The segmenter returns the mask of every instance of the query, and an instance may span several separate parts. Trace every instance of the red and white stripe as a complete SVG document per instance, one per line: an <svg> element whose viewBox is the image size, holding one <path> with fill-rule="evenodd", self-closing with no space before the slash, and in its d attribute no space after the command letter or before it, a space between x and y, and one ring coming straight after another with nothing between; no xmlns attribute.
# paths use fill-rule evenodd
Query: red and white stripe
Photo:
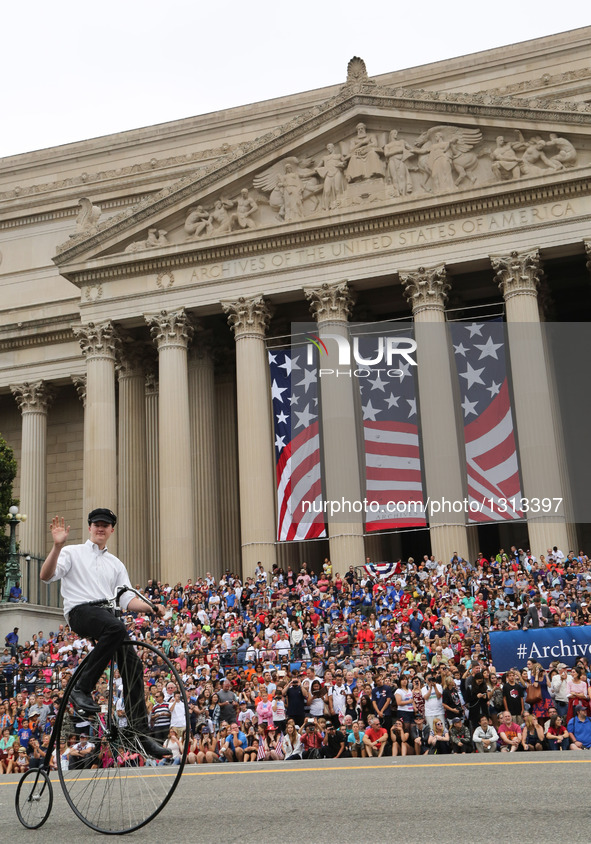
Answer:
<svg viewBox="0 0 591 844"><path fill-rule="evenodd" d="M465 425L464 432L469 496L474 505L469 517L470 522L483 522L519 519L523 517L519 504L521 497L519 470L508 384L506 379L497 394L488 407L476 418ZM515 508L511 506L511 499L515 499Z"/></svg>
<svg viewBox="0 0 591 844"><path fill-rule="evenodd" d="M366 531L373 531L403 527L427 525L423 507L424 501L421 472L418 427L412 423L365 420L364 425L366 489L367 503L377 502L381 508L379 512L373 512L368 508L366 519ZM398 504L398 509L393 508L393 502Z"/></svg>
<svg viewBox="0 0 591 844"><path fill-rule="evenodd" d="M278 529L277 538L281 541L295 541L326 536L325 523L325 516L322 510L323 501L322 496L319 429L318 422L314 422L298 434L283 450L276 467L278 518Z"/></svg>

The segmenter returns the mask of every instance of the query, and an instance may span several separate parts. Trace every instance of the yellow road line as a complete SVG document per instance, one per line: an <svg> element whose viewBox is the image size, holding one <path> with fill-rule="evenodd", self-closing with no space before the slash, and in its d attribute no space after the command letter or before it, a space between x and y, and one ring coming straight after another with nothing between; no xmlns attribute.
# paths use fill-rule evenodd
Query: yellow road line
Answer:
<svg viewBox="0 0 591 844"><path fill-rule="evenodd" d="M391 762L387 764L328 766L299 768L285 767L279 767L271 769L253 768L226 770L185 770L182 776L255 775L262 774L322 772L329 771L338 771L386 769L395 770L399 769L428 768L446 768L451 767L459 769L468 767L487 766L536 765L591 764L591 759L568 759L551 760L509 760L499 761L432 763L399 764ZM126 779L144 779L148 777L174 777L175 773L162 772L158 774L136 774L126 777ZM90 781L94 777L82 777L74 779L69 779L65 782L83 782ZM8 782L0 780L0 786L18 785L18 781L14 782Z"/></svg>

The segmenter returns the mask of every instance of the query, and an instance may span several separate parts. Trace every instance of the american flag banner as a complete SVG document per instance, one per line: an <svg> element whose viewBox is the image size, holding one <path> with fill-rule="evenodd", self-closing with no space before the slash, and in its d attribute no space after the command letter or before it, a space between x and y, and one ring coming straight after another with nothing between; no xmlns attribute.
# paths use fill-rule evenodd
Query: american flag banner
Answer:
<svg viewBox="0 0 591 844"><path fill-rule="evenodd" d="M469 499L469 522L484 522L510 520L522 518L520 477L505 357L505 330L501 319L479 322L453 322L450 326L461 396Z"/></svg>
<svg viewBox="0 0 591 844"><path fill-rule="evenodd" d="M419 429L417 413L416 368L407 361L394 357L390 365L382 360L374 365L358 364L359 372L368 374L358 378L361 395L365 457L365 481L367 504L366 532L426 525L419 442ZM381 337L385 349L387 336L404 336L412 339L414 329L410 325L404 328L397 327L396 333L388 326L378 335L359 336L358 347L364 361L377 360Z"/></svg>
<svg viewBox="0 0 591 844"><path fill-rule="evenodd" d="M264 739L260 736L258 742L257 761L265 760L267 752L265 748Z"/></svg>
<svg viewBox="0 0 591 844"><path fill-rule="evenodd" d="M387 579L395 575L398 569L398 562L383 562L381 563L366 563L362 566L368 574L374 578Z"/></svg>
<svg viewBox="0 0 591 844"><path fill-rule="evenodd" d="M316 364L307 364L307 348L295 346L285 350L268 350L270 371L275 442L278 527L276 537L281 541L297 541L326 536L322 491L317 372Z"/></svg>

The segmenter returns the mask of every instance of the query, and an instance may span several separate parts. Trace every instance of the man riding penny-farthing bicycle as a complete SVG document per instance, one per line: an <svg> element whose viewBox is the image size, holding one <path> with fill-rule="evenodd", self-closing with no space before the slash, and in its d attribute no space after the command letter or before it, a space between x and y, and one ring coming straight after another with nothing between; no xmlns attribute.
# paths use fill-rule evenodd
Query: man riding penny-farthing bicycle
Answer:
<svg viewBox="0 0 591 844"><path fill-rule="evenodd" d="M171 661L148 641L132 640L120 616L124 612L165 614L165 607L155 604L128 585L129 578L124 564L107 550L107 542L114 532L117 516L108 508L97 508L88 515L89 538L84 544L65 546L70 531L62 518L54 517L50 525L53 546L41 569L41 578L46 584L60 579L65 616L72 630L82 637L93 640L95 645L68 683L59 709L50 749L41 768L23 775L17 791L16 804L18 818L28 828L39 828L48 817L52 806L52 788L48 773L53 749L63 791L72 809L84 823L100 832L119 834L138 829L154 817L169 800L178 782L186 757L186 748L174 775L156 775L152 766L165 764L172 760L173 752L150 735L146 699L150 694L148 679L150 665L157 661L181 695L188 725L188 707L181 678ZM76 722L82 718L89 724L88 728L103 750L91 770L70 768L67 754L62 752ZM118 671L122 680L124 709L113 680ZM130 769L130 758L144 770ZM120 710L126 714L123 722L119 716Z"/></svg>
<svg viewBox="0 0 591 844"><path fill-rule="evenodd" d="M108 508L97 508L88 514L89 538L84 544L65 546L70 528L65 526L63 518L54 517L50 526L54 544L41 569L40 578L47 584L60 579L65 616L72 630L82 637L95 640L96 645L85 659L70 697L77 711L84 714L100 712L100 708L91 695L113 655L120 652L120 671L124 681L127 717L141 738L142 745L147 754L157 759L172 755L170 750L166 749L149 735L148 716L145 702L142 665L133 648L121 648L122 642L129 637L125 626L108 605L116 591L129 585L129 577L123 563L107 550L107 541L114 532L117 516ZM165 608L161 605L156 606L138 597L123 594L120 599L120 606L125 611L165 614Z"/></svg>

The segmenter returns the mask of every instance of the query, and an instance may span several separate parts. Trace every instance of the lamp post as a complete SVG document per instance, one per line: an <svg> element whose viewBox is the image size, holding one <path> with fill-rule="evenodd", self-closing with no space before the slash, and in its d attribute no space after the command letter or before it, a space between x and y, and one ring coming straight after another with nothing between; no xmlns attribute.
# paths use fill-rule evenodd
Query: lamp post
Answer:
<svg viewBox="0 0 591 844"><path fill-rule="evenodd" d="M7 603L9 598L11 588L17 584L20 580L20 565L16 547L16 526L21 522L26 521L27 515L19 513L17 505L11 505L7 518L10 529L9 553L5 571L5 582L2 603Z"/></svg>

